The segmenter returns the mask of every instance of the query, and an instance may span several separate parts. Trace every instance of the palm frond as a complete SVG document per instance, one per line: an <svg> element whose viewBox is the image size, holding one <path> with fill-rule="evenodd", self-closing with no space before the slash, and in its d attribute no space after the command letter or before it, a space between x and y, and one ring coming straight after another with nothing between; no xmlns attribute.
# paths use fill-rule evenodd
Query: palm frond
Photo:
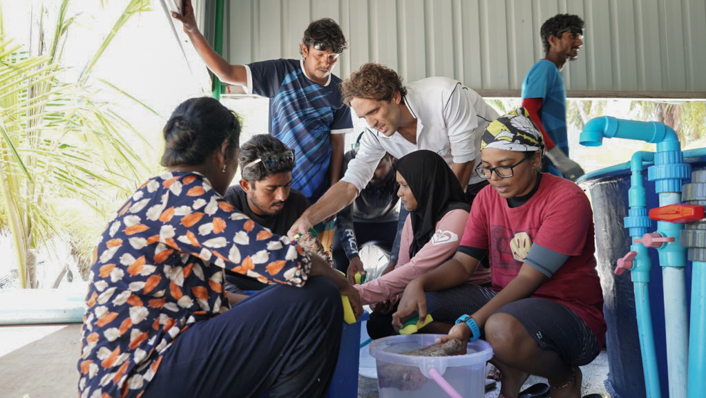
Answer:
<svg viewBox="0 0 706 398"><path fill-rule="evenodd" d="M53 39L50 48L47 55L51 58L52 62L56 60L57 49L62 38L66 33L71 23L66 24L66 16L69 6L70 0L63 0L60 7L55 26Z"/></svg>
<svg viewBox="0 0 706 398"><path fill-rule="evenodd" d="M148 169L135 148L135 141L145 146L150 145L131 125L107 103L99 99L102 87L109 89L116 95L121 95L144 108L150 108L113 85L103 81L88 80L88 74L120 29L132 16L149 8L149 0L131 0L77 81L65 81L65 69L61 63L62 50L70 28L76 22L76 16L69 15L69 0L62 0L48 47L40 46L45 53L35 56L2 34L2 16L0 12L0 217L5 217L0 223L11 230L19 262L18 267L23 287L33 283L27 281L29 252L54 238L87 242L89 232L75 227L81 220L63 218L63 202L80 203L82 221L89 219L98 224L107 217L105 204L128 197L135 179L143 180ZM45 13L43 8L39 25L43 30ZM44 39L44 31L38 35Z"/></svg>
<svg viewBox="0 0 706 398"><path fill-rule="evenodd" d="M150 107L138 99L126 92L115 86L111 83L105 80L101 79L96 79L123 96L131 100L135 103L140 105L146 110L152 113L156 116L161 117L161 115L155 111Z"/></svg>
<svg viewBox="0 0 706 398"><path fill-rule="evenodd" d="M22 157L19 152L8 132L3 124L0 124L0 135L4 141L4 149L9 150L12 159L11 163L15 163L15 166L19 166L24 173L24 176L31 182L33 182L32 176L29 172L26 166L23 161ZM3 159L2 163L3 165L7 162ZM1 169L5 167L0 166Z"/></svg>
<svg viewBox="0 0 706 398"><path fill-rule="evenodd" d="M102 44L94 55L91 60L81 73L80 81L85 81L91 70L115 37L117 33L128 21L132 16L138 13L151 10L150 0L131 0L128 4L123 12L114 25L110 32L104 40Z"/></svg>

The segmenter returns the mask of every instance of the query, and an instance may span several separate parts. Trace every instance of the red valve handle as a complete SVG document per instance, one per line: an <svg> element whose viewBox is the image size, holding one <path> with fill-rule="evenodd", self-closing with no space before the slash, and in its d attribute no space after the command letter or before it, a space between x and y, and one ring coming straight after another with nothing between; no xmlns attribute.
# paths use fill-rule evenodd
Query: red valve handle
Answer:
<svg viewBox="0 0 706 398"><path fill-rule="evenodd" d="M649 212L649 218L658 221L666 221L679 224L683 224L690 223L701 220L705 217L704 212L704 206L689 204L675 204L651 209Z"/></svg>

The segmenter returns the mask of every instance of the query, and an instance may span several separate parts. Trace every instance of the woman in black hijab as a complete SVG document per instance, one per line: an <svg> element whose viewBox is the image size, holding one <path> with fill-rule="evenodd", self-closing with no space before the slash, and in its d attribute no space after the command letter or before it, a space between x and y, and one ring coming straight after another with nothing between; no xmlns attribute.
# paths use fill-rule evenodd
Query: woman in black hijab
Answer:
<svg viewBox="0 0 706 398"><path fill-rule="evenodd" d="M391 315L400 295L411 280L433 269L454 255L459 244L470 209L458 180L444 160L433 151L421 150L408 154L396 162L396 179L400 186L398 193L401 203L410 213L402 231L399 261L394 270L363 285L355 285L364 304L372 304L373 311L368 322L368 334L375 339L396 333L391 325ZM468 282L480 284L490 282L488 269L481 268Z"/></svg>
<svg viewBox="0 0 706 398"><path fill-rule="evenodd" d="M416 202L416 206L412 208L404 207L409 211L414 238L409 247L409 258L414 257L430 239L435 231L436 223L447 213L452 210L459 209L470 211L470 206L466 201L465 195L456 177L441 157L432 151L420 150L401 158L397 164L398 180L402 179L409 188ZM398 196L403 197L398 192Z"/></svg>

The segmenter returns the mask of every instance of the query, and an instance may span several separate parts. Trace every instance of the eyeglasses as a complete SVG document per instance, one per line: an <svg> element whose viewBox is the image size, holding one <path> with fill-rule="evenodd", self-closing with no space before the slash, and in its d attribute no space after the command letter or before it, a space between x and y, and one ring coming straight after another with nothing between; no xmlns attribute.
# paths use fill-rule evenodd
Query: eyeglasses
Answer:
<svg viewBox="0 0 706 398"><path fill-rule="evenodd" d="M293 149L288 150L278 154L270 154L257 159L243 166L243 171L247 168L255 165L261 162L267 171L276 171L280 168L284 166L293 166L295 161L295 153Z"/></svg>
<svg viewBox="0 0 706 398"><path fill-rule="evenodd" d="M478 176L482 179L491 179L493 171L501 178L508 178L513 177L514 173L514 167L516 167L530 158L526 156L523 159L513 165L507 166L498 166L491 168L480 166L476 167L475 170Z"/></svg>
<svg viewBox="0 0 706 398"><path fill-rule="evenodd" d="M340 54L344 51L344 47L332 48L328 43L324 42L313 41L306 44L311 45L314 49L321 51L326 51L330 49L335 54Z"/></svg>

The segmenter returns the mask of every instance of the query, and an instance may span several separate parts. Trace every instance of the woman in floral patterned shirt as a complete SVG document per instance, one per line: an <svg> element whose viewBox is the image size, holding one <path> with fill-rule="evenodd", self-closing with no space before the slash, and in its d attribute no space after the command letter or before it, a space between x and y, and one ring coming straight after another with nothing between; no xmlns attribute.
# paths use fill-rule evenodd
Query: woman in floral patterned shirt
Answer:
<svg viewBox="0 0 706 398"><path fill-rule="evenodd" d="M162 163L169 171L145 182L120 209L102 235L96 249L81 338L79 393L81 397L125 396L144 397L178 396L191 397L258 397L267 392L269 397L316 397L324 394L332 377L340 341L342 318L340 294L348 295L358 316L361 312L359 297L349 284L319 257L308 254L287 238L274 235L234 209L222 197L235 174L240 126L237 117L213 98L188 99L176 109L164 128L165 146ZM225 293L223 275L226 268L274 285L249 298Z"/></svg>

